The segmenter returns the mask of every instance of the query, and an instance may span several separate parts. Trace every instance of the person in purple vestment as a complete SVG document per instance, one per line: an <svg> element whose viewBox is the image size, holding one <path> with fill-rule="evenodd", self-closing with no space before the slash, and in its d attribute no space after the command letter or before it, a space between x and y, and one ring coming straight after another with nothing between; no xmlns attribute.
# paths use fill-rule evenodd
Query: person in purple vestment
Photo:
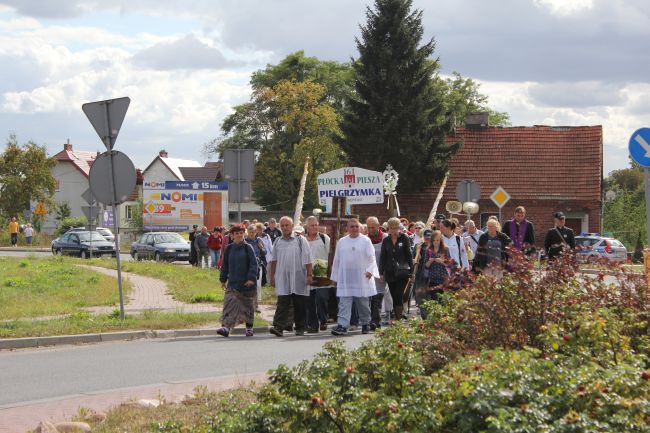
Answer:
<svg viewBox="0 0 650 433"><path fill-rule="evenodd" d="M535 255L535 241L534 228L532 223L526 219L526 209L522 206L515 207L514 217L510 220L505 222L502 229L502 232L509 236L512 241L511 247L523 252L528 256Z"/></svg>

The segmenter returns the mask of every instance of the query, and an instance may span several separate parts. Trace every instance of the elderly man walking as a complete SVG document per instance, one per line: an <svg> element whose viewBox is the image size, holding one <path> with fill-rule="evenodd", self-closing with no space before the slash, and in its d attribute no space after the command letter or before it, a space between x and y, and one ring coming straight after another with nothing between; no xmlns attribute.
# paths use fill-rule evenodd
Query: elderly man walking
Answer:
<svg viewBox="0 0 650 433"><path fill-rule="evenodd" d="M209 236L208 230L206 226L203 226L200 233L196 235L194 242L194 247L196 251L197 255L197 266L201 267L210 268L210 253L208 244Z"/></svg>
<svg viewBox="0 0 650 433"><path fill-rule="evenodd" d="M270 267L270 283L276 288L277 302L276 309L273 321L273 326L269 329L270 333L279 337L283 337L283 330L295 323L295 335L304 335L305 331L306 311L306 304L309 297L309 289L308 285L313 283L312 262L311 258L310 247L306 239L302 236L295 235L293 229L293 220L287 216L280 218L280 230L282 234L274 243L272 251L268 260Z"/></svg>
<svg viewBox="0 0 650 433"><path fill-rule="evenodd" d="M370 330L369 326L371 317L370 310L369 297L376 295L375 278L379 278L379 272L377 267L375 250L371 241L367 236L360 235L360 222L356 219L350 219L347 226L348 235L338 241L331 271L331 280L336 283L339 301L338 316L338 326L331 331L334 336L347 335L350 323L351 313L353 302L356 307L359 317L359 322L362 326L362 333L367 334Z"/></svg>

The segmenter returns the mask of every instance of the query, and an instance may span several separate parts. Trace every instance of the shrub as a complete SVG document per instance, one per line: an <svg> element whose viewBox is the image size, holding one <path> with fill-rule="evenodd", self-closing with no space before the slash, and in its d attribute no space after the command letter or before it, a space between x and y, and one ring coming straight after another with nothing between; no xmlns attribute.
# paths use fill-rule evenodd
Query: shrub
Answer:
<svg viewBox="0 0 650 433"><path fill-rule="evenodd" d="M87 225L87 219L84 217L66 217L60 222L57 228L57 234L60 235L64 233L70 229L74 227L79 227Z"/></svg>

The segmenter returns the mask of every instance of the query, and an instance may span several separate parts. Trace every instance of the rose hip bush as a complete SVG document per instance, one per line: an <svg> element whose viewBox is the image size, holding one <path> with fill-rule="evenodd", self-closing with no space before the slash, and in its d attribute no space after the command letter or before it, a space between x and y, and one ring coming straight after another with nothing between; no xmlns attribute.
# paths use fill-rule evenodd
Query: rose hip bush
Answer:
<svg viewBox="0 0 650 433"><path fill-rule="evenodd" d="M513 254L510 273L500 280L481 276L462 290L445 294L441 302L428 304L430 315L426 321L413 319L378 332L378 336L355 351L347 351L339 341L330 342L311 362L304 362L293 368L282 366L271 372L270 383L259 391L256 401L239 414L215 414L204 431L265 433L286 432L445 432L532 432L564 433L575 432L650 432L650 383L648 307L648 289L637 275L619 271L614 281L599 275L587 276L577 275L574 259L568 255L541 272L524 259Z"/></svg>

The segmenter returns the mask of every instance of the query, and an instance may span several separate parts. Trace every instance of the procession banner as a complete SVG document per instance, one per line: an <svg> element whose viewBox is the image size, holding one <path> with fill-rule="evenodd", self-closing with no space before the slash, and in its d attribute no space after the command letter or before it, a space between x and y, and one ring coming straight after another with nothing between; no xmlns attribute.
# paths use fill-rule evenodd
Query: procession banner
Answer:
<svg viewBox="0 0 650 433"><path fill-rule="evenodd" d="M365 204L384 204L383 173L356 167L345 167L322 174L317 177L318 196L320 205L326 205L328 200L337 197L343 197L347 199L347 203L352 205Z"/></svg>

